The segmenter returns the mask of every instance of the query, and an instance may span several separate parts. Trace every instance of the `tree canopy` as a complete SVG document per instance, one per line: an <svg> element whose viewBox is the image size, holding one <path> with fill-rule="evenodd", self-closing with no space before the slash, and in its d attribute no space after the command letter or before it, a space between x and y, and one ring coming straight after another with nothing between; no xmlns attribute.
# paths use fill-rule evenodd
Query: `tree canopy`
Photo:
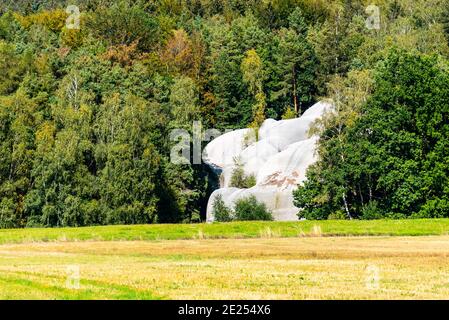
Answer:
<svg viewBox="0 0 449 320"><path fill-rule="evenodd" d="M449 13L446 0L379 0L380 29L366 28L368 2L360 0L118 0L78 0L78 10L66 10L71 1L41 0L8 0L0 2L0 227L67 226L169 222L194 222L204 219L206 202L214 184L213 177L204 165L176 165L170 162L170 131L177 127L193 133L192 121L201 121L203 128L230 129L259 126L265 118L283 119L299 116L318 100L330 97L339 108L314 129L322 135L319 151L320 161L308 172L309 180L296 194L297 205L304 208L300 216L323 219L340 212L346 217L375 217L378 213L429 216L447 216L447 73Z"/></svg>
<svg viewBox="0 0 449 320"><path fill-rule="evenodd" d="M374 82L372 92L366 102L359 100L360 104L356 106L335 98L338 111L323 125L319 153L321 160L308 171L308 180L295 192L296 206L305 208L299 212L301 217L319 219L326 219L338 212L349 218L359 218L370 219L386 217L449 217L448 199L449 169L447 165L449 158L448 148L449 128L449 82L448 63L435 56L423 56L398 50L391 52L385 60L380 63L374 72ZM366 89L359 87L350 87L346 82L347 90L354 92ZM350 102L357 101L352 94Z"/></svg>

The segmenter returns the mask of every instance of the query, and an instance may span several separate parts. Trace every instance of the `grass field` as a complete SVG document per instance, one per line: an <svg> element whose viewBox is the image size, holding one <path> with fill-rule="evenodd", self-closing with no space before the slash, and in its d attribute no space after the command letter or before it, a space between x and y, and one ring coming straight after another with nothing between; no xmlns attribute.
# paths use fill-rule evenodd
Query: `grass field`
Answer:
<svg viewBox="0 0 449 320"><path fill-rule="evenodd" d="M449 220L408 220L404 221L341 221L278 223L238 223L203 225L123 226L67 229L0 230L0 299L412 299L449 299ZM73 285L79 271L79 288Z"/></svg>
<svg viewBox="0 0 449 320"><path fill-rule="evenodd" d="M298 237L319 235L326 236L412 236L435 235L449 235L449 219L425 219L421 220L387 220L365 221L358 220L348 221L331 220L321 221L275 222L244 222L201 224L146 225L128 226L108 226L79 228L29 229L0 230L0 244L11 243L62 241L84 241L89 240L106 241L157 240L213 239L235 238Z"/></svg>

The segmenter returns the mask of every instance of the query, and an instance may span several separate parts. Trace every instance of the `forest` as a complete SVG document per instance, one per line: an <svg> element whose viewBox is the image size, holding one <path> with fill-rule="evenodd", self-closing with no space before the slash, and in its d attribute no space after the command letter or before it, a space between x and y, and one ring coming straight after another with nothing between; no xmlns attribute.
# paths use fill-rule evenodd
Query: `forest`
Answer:
<svg viewBox="0 0 449 320"><path fill-rule="evenodd" d="M297 117L318 100L330 99L336 109L313 126L310 132L321 135L318 150L319 160L307 173L308 179L294 194L299 219L355 219L449 217L449 3L445 0L199 0L79 0L75 1L29 0L0 2L0 228L53 227L117 224L184 223L203 221L208 197L216 183L205 165L191 164L176 165L170 162L170 130L180 128L192 131L192 121L201 121L203 128L232 129L260 126L265 118L284 119Z"/></svg>

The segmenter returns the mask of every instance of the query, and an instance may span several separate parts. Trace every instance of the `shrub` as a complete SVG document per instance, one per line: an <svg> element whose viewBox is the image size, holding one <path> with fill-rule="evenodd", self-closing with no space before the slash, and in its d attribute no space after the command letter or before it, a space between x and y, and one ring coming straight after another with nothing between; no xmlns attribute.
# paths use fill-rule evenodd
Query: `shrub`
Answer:
<svg viewBox="0 0 449 320"><path fill-rule="evenodd" d="M396 220L406 219L409 218L413 218L413 215L410 217L402 213L392 212L390 212L385 215L385 219ZM415 218L419 218L421 217L417 217Z"/></svg>
<svg viewBox="0 0 449 320"><path fill-rule="evenodd" d="M285 111L283 115L282 116L282 120L296 119L297 115L294 109L290 107L288 107Z"/></svg>
<svg viewBox="0 0 449 320"><path fill-rule="evenodd" d="M255 186L257 182L256 179L255 175L252 174L248 176L247 175L244 182L245 188L251 188Z"/></svg>
<svg viewBox="0 0 449 320"><path fill-rule="evenodd" d="M243 221L249 221L262 220L271 221L273 220L272 213L267 209L265 204L258 201L255 196L249 196L251 197L241 199L236 202L235 209L235 214L236 220Z"/></svg>
<svg viewBox="0 0 449 320"><path fill-rule="evenodd" d="M247 189L252 187L256 185L256 177L253 175L246 175L243 168L243 165L239 163L236 161L235 163L236 167L233 171L231 176L230 187L240 188L243 189Z"/></svg>
<svg viewBox="0 0 449 320"><path fill-rule="evenodd" d="M232 210L228 208L225 204L223 200L222 195L218 195L214 200L213 205L213 214L215 218L215 221L220 222L229 222L233 220L233 215Z"/></svg>
<svg viewBox="0 0 449 320"><path fill-rule="evenodd" d="M449 215L449 201L445 198L444 197L440 198L427 200L425 204L423 205L418 213L412 216L414 218L447 218Z"/></svg>
<svg viewBox="0 0 449 320"><path fill-rule="evenodd" d="M243 169L240 165L233 170L231 177L230 187L243 188L243 186L245 178L245 174Z"/></svg>
<svg viewBox="0 0 449 320"><path fill-rule="evenodd" d="M333 213L328 216L328 220L346 220L347 218L347 216L343 211L339 210Z"/></svg>
<svg viewBox="0 0 449 320"><path fill-rule="evenodd" d="M379 208L378 203L377 201L373 200L363 206L361 212L361 219L368 220L382 219L383 217L384 216Z"/></svg>

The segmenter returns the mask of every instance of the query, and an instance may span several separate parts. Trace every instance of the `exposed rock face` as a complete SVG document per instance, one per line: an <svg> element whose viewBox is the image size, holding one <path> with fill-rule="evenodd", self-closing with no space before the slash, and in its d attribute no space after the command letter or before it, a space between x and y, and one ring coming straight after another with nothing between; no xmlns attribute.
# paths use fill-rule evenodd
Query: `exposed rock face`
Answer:
<svg viewBox="0 0 449 320"><path fill-rule="evenodd" d="M214 218L212 213L214 198L220 193L227 206L233 208L236 200L253 195L260 201L264 202L273 213L275 220L282 221L297 220L298 209L293 204L293 191L297 185L305 180L306 169L316 161L315 152L317 137L308 137L308 131L312 123L332 107L329 103L319 102L307 110L300 118L278 121L271 119L265 121L259 131L259 141L255 142L253 138L248 140L249 129L243 129L224 134L211 142L206 147L203 160L218 173L221 173L220 180L221 189L215 191L210 197L207 210L207 220L211 222ZM235 168L235 159L242 164L246 175L254 175L257 181L256 186L248 189L229 188L232 173Z"/></svg>

